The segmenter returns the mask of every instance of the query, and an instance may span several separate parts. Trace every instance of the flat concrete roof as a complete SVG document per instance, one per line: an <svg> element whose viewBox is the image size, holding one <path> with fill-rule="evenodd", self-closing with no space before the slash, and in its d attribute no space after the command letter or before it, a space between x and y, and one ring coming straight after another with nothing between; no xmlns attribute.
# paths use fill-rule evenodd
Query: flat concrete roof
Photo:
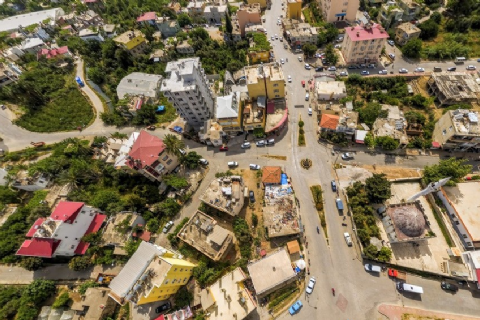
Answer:
<svg viewBox="0 0 480 320"><path fill-rule="evenodd" d="M464 183L459 183L454 187L442 187L456 210L460 220L462 221L465 227L472 238L473 241L480 241L480 221L479 217L480 207L480 182L468 182Z"/></svg>
<svg viewBox="0 0 480 320"><path fill-rule="evenodd" d="M229 176L231 177L217 178L212 181L206 191L201 195L200 200L209 205L219 210L234 216L238 215L238 214L243 207L244 201L244 184L242 178L239 176Z"/></svg>
<svg viewBox="0 0 480 320"><path fill-rule="evenodd" d="M288 281L296 276L292 266L292 263L286 250L283 248L269 255L264 258L251 263L247 266L257 295L259 295Z"/></svg>
<svg viewBox="0 0 480 320"><path fill-rule="evenodd" d="M289 185L286 189L279 185L265 186L265 206L263 209L264 226L268 228L268 235L270 238L298 234L300 230L296 205L292 188Z"/></svg>

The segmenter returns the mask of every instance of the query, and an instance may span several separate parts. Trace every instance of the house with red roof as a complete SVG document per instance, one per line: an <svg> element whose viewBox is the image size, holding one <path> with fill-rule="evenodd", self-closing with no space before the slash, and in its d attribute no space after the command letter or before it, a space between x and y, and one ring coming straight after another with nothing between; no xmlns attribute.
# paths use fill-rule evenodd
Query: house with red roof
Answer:
<svg viewBox="0 0 480 320"><path fill-rule="evenodd" d="M328 114L324 113L321 118L320 124L319 124L321 132L322 131L336 131L338 126L340 117L336 115Z"/></svg>
<svg viewBox="0 0 480 320"><path fill-rule="evenodd" d="M133 143L126 159L125 164L127 167L140 173L152 181L162 181L163 176L172 172L179 164L178 158L173 154L168 153L162 139L159 138L143 130L138 133L132 133L138 135L136 139Z"/></svg>
<svg viewBox="0 0 480 320"><path fill-rule="evenodd" d="M39 50L37 55L37 59L39 59L42 57L46 57L46 59L59 58L71 57L72 55L70 51L69 50L68 46L62 46L62 47L50 49L46 48Z"/></svg>
<svg viewBox="0 0 480 320"><path fill-rule="evenodd" d="M107 216L99 213L96 209L79 202L61 201L54 210L49 217L37 219L26 235L29 239L24 241L16 254L22 256L31 256L45 258L50 258L58 256L65 256L84 255L90 244L81 240L83 236L98 231L101 227Z"/></svg>
<svg viewBox="0 0 480 320"><path fill-rule="evenodd" d="M341 52L347 64L359 64L376 63L380 58L382 50L385 46L386 42L389 37L388 33L381 25L374 23L369 23L345 28L345 33L344 40L342 45Z"/></svg>
<svg viewBox="0 0 480 320"><path fill-rule="evenodd" d="M157 18L157 16L155 12L147 12L142 14L138 17L137 18L136 22L144 25L148 25L155 26Z"/></svg>

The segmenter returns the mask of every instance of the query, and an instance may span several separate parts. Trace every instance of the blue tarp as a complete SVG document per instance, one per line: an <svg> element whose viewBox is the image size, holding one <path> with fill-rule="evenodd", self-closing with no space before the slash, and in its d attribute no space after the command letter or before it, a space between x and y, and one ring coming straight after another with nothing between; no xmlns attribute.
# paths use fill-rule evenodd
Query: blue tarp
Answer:
<svg viewBox="0 0 480 320"><path fill-rule="evenodd" d="M178 133L182 133L183 129L179 126L175 126L173 129L174 131Z"/></svg>
<svg viewBox="0 0 480 320"><path fill-rule="evenodd" d="M165 111L165 106L161 105L162 106L158 106L156 112L161 112Z"/></svg>
<svg viewBox="0 0 480 320"><path fill-rule="evenodd" d="M281 176L281 185L285 185L288 184L287 179L287 175L283 173Z"/></svg>

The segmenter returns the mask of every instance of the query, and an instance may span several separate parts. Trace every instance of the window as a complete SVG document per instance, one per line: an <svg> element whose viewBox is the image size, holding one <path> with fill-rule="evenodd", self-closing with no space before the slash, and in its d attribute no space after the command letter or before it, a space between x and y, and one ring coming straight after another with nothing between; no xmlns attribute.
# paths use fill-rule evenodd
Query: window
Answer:
<svg viewBox="0 0 480 320"><path fill-rule="evenodd" d="M168 278L167 280L165 280L164 284L168 284L169 282Z"/></svg>
<svg viewBox="0 0 480 320"><path fill-rule="evenodd" d="M185 283L187 279L188 278L184 278L183 281Z"/></svg>
<svg viewBox="0 0 480 320"><path fill-rule="evenodd" d="M443 130L442 133L444 135L446 135L447 131L446 133L446 130Z"/></svg>
<svg viewBox="0 0 480 320"><path fill-rule="evenodd" d="M275 89L274 92L274 93L278 93L279 91L279 89Z"/></svg>
<svg viewBox="0 0 480 320"><path fill-rule="evenodd" d="M183 99L181 98L179 98L178 101L183 102Z"/></svg>
<svg viewBox="0 0 480 320"><path fill-rule="evenodd" d="M165 155L162 159L162 161L166 161L168 159L168 155Z"/></svg>
<svg viewBox="0 0 480 320"><path fill-rule="evenodd" d="M172 161L171 159L167 161L167 165L169 165L173 162Z"/></svg>
<svg viewBox="0 0 480 320"><path fill-rule="evenodd" d="M200 120L206 120L204 118L200 118Z"/></svg>
<svg viewBox="0 0 480 320"><path fill-rule="evenodd" d="M467 236L466 234L462 234L463 238L465 238L466 240Z"/></svg>
<svg viewBox="0 0 480 320"><path fill-rule="evenodd" d="M196 106L196 103L192 103L192 106Z"/></svg>
<svg viewBox="0 0 480 320"><path fill-rule="evenodd" d="M193 98L191 97L189 97L189 100L193 100Z"/></svg>
<svg viewBox="0 0 480 320"><path fill-rule="evenodd" d="M280 95L275 95L275 98L280 98Z"/></svg>
<svg viewBox="0 0 480 320"><path fill-rule="evenodd" d="M455 221L455 224L458 225L459 225L459 221Z"/></svg>
<svg viewBox="0 0 480 320"><path fill-rule="evenodd" d="M177 271L177 268L175 268L174 271Z"/></svg>
<svg viewBox="0 0 480 320"><path fill-rule="evenodd" d="M199 108L195 108L194 110L199 111Z"/></svg>
<svg viewBox="0 0 480 320"><path fill-rule="evenodd" d="M177 280L175 278L172 282L173 285Z"/></svg>
<svg viewBox="0 0 480 320"><path fill-rule="evenodd" d="M174 93L175 96L179 96L179 93Z"/></svg>
<svg viewBox="0 0 480 320"><path fill-rule="evenodd" d="M183 268L181 268L180 271L181 273L183 270Z"/></svg>
<svg viewBox="0 0 480 320"><path fill-rule="evenodd" d="M272 87L276 87L280 86L276 83L272 85L274 86Z"/></svg>

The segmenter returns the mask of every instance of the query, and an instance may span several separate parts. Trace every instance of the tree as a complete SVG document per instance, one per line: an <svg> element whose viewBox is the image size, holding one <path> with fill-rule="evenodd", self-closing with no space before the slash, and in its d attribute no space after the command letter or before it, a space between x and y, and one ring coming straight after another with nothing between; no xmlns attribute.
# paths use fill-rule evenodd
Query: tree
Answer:
<svg viewBox="0 0 480 320"><path fill-rule="evenodd" d="M231 34L233 30L233 28L230 16L229 14L226 14L225 18L226 24L226 32L227 34Z"/></svg>
<svg viewBox="0 0 480 320"><path fill-rule="evenodd" d="M184 141L180 140L176 135L172 134L166 134L163 140L164 144L165 144L167 153L180 157L181 153L180 154L180 149L184 149L185 145Z"/></svg>
<svg viewBox="0 0 480 320"><path fill-rule="evenodd" d="M402 52L406 57L413 58L419 58L422 48L422 43L421 39L417 38L407 42L402 48Z"/></svg>
<svg viewBox="0 0 480 320"><path fill-rule="evenodd" d="M79 286L78 291L81 295L85 295L86 292L88 288L93 287L98 287L99 285L98 283L92 280L89 280L84 282Z"/></svg>
<svg viewBox="0 0 480 320"><path fill-rule="evenodd" d="M22 300L25 300L30 301L38 305L39 304L47 299L54 294L56 290L55 283L50 280L46 280L36 279L26 287L24 292L22 295Z"/></svg>
<svg viewBox="0 0 480 320"><path fill-rule="evenodd" d="M68 292L63 292L54 302L52 305L53 310L54 309L57 309L65 307L72 301L70 297Z"/></svg>
<svg viewBox="0 0 480 320"><path fill-rule="evenodd" d="M4 186L0 186L0 203L8 204L13 203L17 203L21 200L19 200L17 192L9 188Z"/></svg>
<svg viewBox="0 0 480 320"><path fill-rule="evenodd" d="M134 239L127 241L126 245L125 246L125 250L127 254L127 257L130 257L135 253L139 246L142 241L141 239L133 240Z"/></svg>
<svg viewBox="0 0 480 320"><path fill-rule="evenodd" d="M393 150L397 149L399 145L399 141L389 136L383 136L375 138L375 144L385 150Z"/></svg>
<svg viewBox="0 0 480 320"><path fill-rule="evenodd" d="M437 12L433 12L431 16L430 15L430 19L432 19L435 23L440 24L442 19L442 17L441 13Z"/></svg>
<svg viewBox="0 0 480 320"><path fill-rule="evenodd" d="M365 255L368 259L375 260L377 259L378 251L378 250L376 246L372 244L369 244L369 245L365 247L363 251Z"/></svg>
<svg viewBox="0 0 480 320"><path fill-rule="evenodd" d="M146 104L144 105L143 105L141 109L137 110L136 114L132 121L133 124L138 125L149 125L153 124L157 122L156 117L156 108L154 105Z"/></svg>
<svg viewBox="0 0 480 320"><path fill-rule="evenodd" d="M194 151L193 151L191 152L190 152L184 156L183 155L180 159L181 164L183 165L189 169L196 169L199 165L199 161L202 157Z"/></svg>
<svg viewBox="0 0 480 320"><path fill-rule="evenodd" d="M148 221L146 225L147 230L154 233L158 232L159 226L160 228L160 223L158 219L154 218L153 218L149 220Z"/></svg>
<svg viewBox="0 0 480 320"><path fill-rule="evenodd" d="M317 47L315 45L308 43L307 43L303 45L302 49L305 55L308 55L306 56L311 57L317 51Z"/></svg>
<svg viewBox="0 0 480 320"><path fill-rule="evenodd" d="M180 210L181 209L181 205L177 203L176 199L168 198L161 202L155 205L155 210L161 212L166 216L168 217L172 217L176 215Z"/></svg>
<svg viewBox="0 0 480 320"><path fill-rule="evenodd" d="M457 160L453 157L448 159L442 160L437 164L432 165L424 167L424 175L423 177L426 183L436 182L444 178L450 177L451 179L447 185L455 185L455 182L460 182L462 178L466 175L471 172L473 166L465 164L468 161L465 159Z"/></svg>
<svg viewBox="0 0 480 320"><path fill-rule="evenodd" d="M94 232L83 236L82 239L83 242L88 243L94 246L100 244L100 243L102 239L102 233L100 232Z"/></svg>
<svg viewBox="0 0 480 320"><path fill-rule="evenodd" d="M477 0L449 0L447 5L447 9L452 13L457 16L466 15L464 16L469 16L473 11L476 5Z"/></svg>
<svg viewBox="0 0 480 320"><path fill-rule="evenodd" d="M191 25L192 23L192 21L188 14L184 13L182 13L177 16L177 21L182 28L187 25Z"/></svg>
<svg viewBox="0 0 480 320"><path fill-rule="evenodd" d="M70 269L76 271L80 271L88 269L92 264L89 256L77 256L73 258L72 258L69 263L68 265Z"/></svg>
<svg viewBox="0 0 480 320"><path fill-rule="evenodd" d="M178 307L182 308L190 305L190 301L192 301L193 297L192 293L185 287L182 287L175 295L174 299L175 301L175 305Z"/></svg>
<svg viewBox="0 0 480 320"><path fill-rule="evenodd" d="M89 68L87 74L89 79L95 83L95 84L99 85L103 84L103 83L105 79L105 74L103 71L96 67L91 67L93 68Z"/></svg>
<svg viewBox="0 0 480 320"><path fill-rule="evenodd" d="M427 39L435 38L438 34L439 30L439 26L434 20L430 19L418 25L421 31L420 38L424 40L429 40Z"/></svg>
<svg viewBox="0 0 480 320"><path fill-rule="evenodd" d="M189 184L187 180L185 178L177 176L173 174L169 174L169 175L164 176L163 181L166 184L171 187L178 190L182 189L188 186Z"/></svg>
<svg viewBox="0 0 480 320"><path fill-rule="evenodd" d="M390 261L392 256L392 252L390 248L383 246L379 252L378 253L377 259L382 262L388 262Z"/></svg>
<svg viewBox="0 0 480 320"><path fill-rule="evenodd" d="M366 134L364 141L365 145L366 145L370 148L374 148L375 146L375 140L372 134L370 132Z"/></svg>
<svg viewBox="0 0 480 320"><path fill-rule="evenodd" d="M367 124L367 125L371 127L379 115L381 108L380 104L372 102L369 102L364 108L360 109L359 110L359 114L361 122L363 122Z"/></svg>
<svg viewBox="0 0 480 320"><path fill-rule="evenodd" d="M370 201L374 203L381 203L387 200L391 197L391 183L387 179L385 174L376 174L374 173L372 177L366 179L365 184L365 190Z"/></svg>
<svg viewBox="0 0 480 320"><path fill-rule="evenodd" d="M21 260L20 265L22 267L29 271L35 271L42 268L43 266L43 260L42 258L34 257L26 257Z"/></svg>
<svg viewBox="0 0 480 320"><path fill-rule="evenodd" d="M407 111L405 114L405 118L409 124L410 123L420 124L423 126L426 122L426 117L422 114L416 111L414 111L410 110L412 111Z"/></svg>
<svg viewBox="0 0 480 320"><path fill-rule="evenodd" d="M325 59L330 63L333 65L335 65L338 61L338 57L335 52L332 44L328 44L326 47L325 52Z"/></svg>

